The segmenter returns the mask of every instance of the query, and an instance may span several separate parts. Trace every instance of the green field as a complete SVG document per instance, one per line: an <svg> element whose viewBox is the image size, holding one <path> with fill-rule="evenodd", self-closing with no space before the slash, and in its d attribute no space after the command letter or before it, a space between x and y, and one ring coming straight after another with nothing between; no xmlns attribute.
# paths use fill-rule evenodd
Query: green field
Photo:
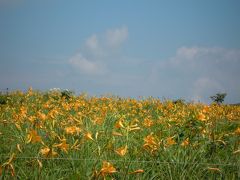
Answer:
<svg viewBox="0 0 240 180"><path fill-rule="evenodd" d="M189 103L182 101L161 100L152 98L138 100L129 98L111 97L90 97L84 94L75 96L57 91L47 92L34 91L30 90L25 93L18 91L1 96L0 111L0 179L164 179L240 179L240 106L221 105L215 104L210 105Z"/></svg>

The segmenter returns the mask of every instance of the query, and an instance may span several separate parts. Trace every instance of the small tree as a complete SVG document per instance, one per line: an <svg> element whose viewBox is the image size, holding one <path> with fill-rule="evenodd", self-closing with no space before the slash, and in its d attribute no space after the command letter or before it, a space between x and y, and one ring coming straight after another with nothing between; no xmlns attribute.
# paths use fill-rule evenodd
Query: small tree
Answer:
<svg viewBox="0 0 240 180"><path fill-rule="evenodd" d="M62 97L68 100L72 97L73 97L74 93L73 91L70 91L66 89L67 90L62 90L61 93L61 97Z"/></svg>
<svg viewBox="0 0 240 180"><path fill-rule="evenodd" d="M218 104L224 103L223 102L227 94L225 93L217 93L216 95L212 96L209 97L212 99L213 103L214 102Z"/></svg>

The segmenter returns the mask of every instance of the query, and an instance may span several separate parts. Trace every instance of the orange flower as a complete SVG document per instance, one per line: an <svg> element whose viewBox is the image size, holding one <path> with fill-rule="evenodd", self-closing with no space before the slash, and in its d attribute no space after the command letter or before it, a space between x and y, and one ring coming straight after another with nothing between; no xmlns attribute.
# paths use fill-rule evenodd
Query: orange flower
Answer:
<svg viewBox="0 0 240 180"><path fill-rule="evenodd" d="M75 126L70 126L72 127L67 127L65 128L65 132L68 134L73 134L71 135L75 134L79 134L81 131L81 129Z"/></svg>
<svg viewBox="0 0 240 180"><path fill-rule="evenodd" d="M32 130L28 133L27 138L27 143L33 142L31 143L41 142L42 141L41 136L38 135L36 130Z"/></svg>
<svg viewBox="0 0 240 180"><path fill-rule="evenodd" d="M47 148L42 148L40 151L41 154L46 157L53 157L57 156L57 153L52 149L54 148L50 149L49 147L45 147Z"/></svg>
<svg viewBox="0 0 240 180"><path fill-rule="evenodd" d="M48 114L49 117L53 119L55 118L58 113L59 112L55 109L53 110L51 110Z"/></svg>
<svg viewBox="0 0 240 180"><path fill-rule="evenodd" d="M210 112L208 111L210 110L209 106L204 106L203 110L201 111L204 113Z"/></svg>
<svg viewBox="0 0 240 180"><path fill-rule="evenodd" d="M235 134L240 136L240 128L237 128L234 132Z"/></svg>
<svg viewBox="0 0 240 180"><path fill-rule="evenodd" d="M96 117L93 121L93 123L98 125L102 125L103 121L104 123L104 118L100 117Z"/></svg>
<svg viewBox="0 0 240 180"><path fill-rule="evenodd" d="M143 124L145 127L150 127L154 124L153 121L147 118L145 118Z"/></svg>
<svg viewBox="0 0 240 180"><path fill-rule="evenodd" d="M206 117L203 113L199 113L197 117L197 119L201 121L205 121L206 119Z"/></svg>
<svg viewBox="0 0 240 180"><path fill-rule="evenodd" d="M166 142L167 140L166 145L167 146L168 146L176 144L175 139L174 141L173 137L168 137L170 138L167 138Z"/></svg>
<svg viewBox="0 0 240 180"><path fill-rule="evenodd" d="M144 142L145 142L143 146L144 148L150 150L151 154L152 152L157 150L159 146L159 143L157 143L156 139L153 135L153 133L151 133L151 134L144 138Z"/></svg>
<svg viewBox="0 0 240 180"><path fill-rule="evenodd" d="M66 139L63 139L61 143L56 145L54 145L54 147L58 147L59 148L67 153L67 152L69 148L69 144L66 143Z"/></svg>
<svg viewBox="0 0 240 180"><path fill-rule="evenodd" d="M27 113L27 108L25 107L21 107L20 110L20 116L25 117L26 117Z"/></svg>
<svg viewBox="0 0 240 180"><path fill-rule="evenodd" d="M85 138L88 140L94 140L91 133L89 132L88 131L85 135Z"/></svg>
<svg viewBox="0 0 240 180"><path fill-rule="evenodd" d="M188 138L182 142L181 145L182 146L184 147L189 145L189 138Z"/></svg>
<svg viewBox="0 0 240 180"><path fill-rule="evenodd" d="M106 161L103 161L102 167L99 173L100 175L104 177L108 174L112 174L117 172L115 167L112 167L114 166L110 163Z"/></svg>
<svg viewBox="0 0 240 180"><path fill-rule="evenodd" d="M28 119L32 124L36 119L36 117L34 116L29 116Z"/></svg>
<svg viewBox="0 0 240 180"><path fill-rule="evenodd" d="M38 112L38 114L37 115L39 119L44 121L44 119L45 121L47 117L46 116L44 113Z"/></svg>
<svg viewBox="0 0 240 180"><path fill-rule="evenodd" d="M121 119L120 119L116 122L115 127L116 128L124 128L123 121L125 120Z"/></svg>
<svg viewBox="0 0 240 180"><path fill-rule="evenodd" d="M50 148L47 147L40 150L40 152L41 154L45 156L50 152Z"/></svg>
<svg viewBox="0 0 240 180"><path fill-rule="evenodd" d="M157 144L154 136L153 137L153 133L151 133L151 134L144 138L144 140L145 144L152 145L156 145Z"/></svg>
<svg viewBox="0 0 240 180"><path fill-rule="evenodd" d="M116 149L115 151L118 155L123 156L127 153L127 144L126 146Z"/></svg>

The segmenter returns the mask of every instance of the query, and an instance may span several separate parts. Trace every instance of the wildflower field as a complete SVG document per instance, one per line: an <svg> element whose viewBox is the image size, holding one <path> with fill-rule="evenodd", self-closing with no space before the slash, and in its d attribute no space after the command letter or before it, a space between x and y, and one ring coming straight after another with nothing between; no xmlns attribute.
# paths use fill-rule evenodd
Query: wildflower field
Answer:
<svg viewBox="0 0 240 180"><path fill-rule="evenodd" d="M78 96L67 96L58 91L41 92L29 90L25 93L18 91L3 96L6 100L0 104L0 179L240 179L240 106L228 105L186 103L182 101L161 100L152 98L135 100L130 98L110 97L90 97L83 94Z"/></svg>

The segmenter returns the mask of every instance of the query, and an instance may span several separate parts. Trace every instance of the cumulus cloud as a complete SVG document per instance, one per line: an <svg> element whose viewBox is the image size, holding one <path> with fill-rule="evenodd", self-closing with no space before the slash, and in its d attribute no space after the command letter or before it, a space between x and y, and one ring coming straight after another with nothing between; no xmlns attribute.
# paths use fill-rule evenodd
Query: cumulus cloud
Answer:
<svg viewBox="0 0 240 180"><path fill-rule="evenodd" d="M184 47L182 47L178 49L176 55L177 58L181 57L187 59L192 59L198 55L199 53L199 48L194 47L190 48Z"/></svg>
<svg viewBox="0 0 240 180"><path fill-rule="evenodd" d="M128 35L128 30L126 26L118 28L112 29L107 30L103 35L99 34L94 34L87 38L82 47L81 50L71 57L68 62L72 66L77 70L82 73L88 75L96 75L103 74L107 72L107 61L114 58L111 57L115 54L115 53L127 39Z"/></svg>
<svg viewBox="0 0 240 180"><path fill-rule="evenodd" d="M106 36L106 42L108 46L114 48L120 46L125 40L126 42L126 40L128 36L128 28L126 27L120 27L122 28L111 29L107 31Z"/></svg>
<svg viewBox="0 0 240 180"><path fill-rule="evenodd" d="M219 92L225 92L228 94L226 98L226 102L240 102L240 81L238 77L240 77L240 49L230 49L215 47L181 47L177 49L175 55L164 60L154 61L148 61L143 59L126 57L118 53L124 43L128 37L128 31L127 27L119 27L121 28L110 29L102 34L93 34L86 39L79 52L69 58L68 63L79 73L85 78L75 80L80 80L88 85L89 79L91 79L93 89L97 89L103 92L112 92L119 95L132 96L149 96L171 98L183 98L189 100L199 101L208 103L212 101L209 97Z"/></svg>
<svg viewBox="0 0 240 180"><path fill-rule="evenodd" d="M81 73L89 75L96 75L103 74L105 70L104 69L103 65L97 62L96 62L86 59L80 52L69 59L69 63L75 68L78 70L80 70Z"/></svg>
<svg viewBox="0 0 240 180"><path fill-rule="evenodd" d="M92 49L94 50L99 48L99 46L97 36L95 33L94 35L93 35L86 40L86 44L87 48Z"/></svg>
<svg viewBox="0 0 240 180"><path fill-rule="evenodd" d="M224 86L223 88L215 79L211 79L210 77L199 77L193 84L192 99L195 101L204 101L205 97L203 95L209 94L213 94L219 91L220 90L224 90Z"/></svg>
<svg viewBox="0 0 240 180"><path fill-rule="evenodd" d="M165 89L161 91L164 94L170 94L170 96L181 97L190 99L198 101L209 102L209 97L215 93L220 92L224 92L229 93L227 97L229 101L240 100L240 81L238 77L240 77L239 67L240 67L240 49L231 49L211 47L182 47L176 50L176 55L168 59L160 62L152 68L150 79L153 83L160 82L164 83L162 88L159 87L158 89Z"/></svg>

